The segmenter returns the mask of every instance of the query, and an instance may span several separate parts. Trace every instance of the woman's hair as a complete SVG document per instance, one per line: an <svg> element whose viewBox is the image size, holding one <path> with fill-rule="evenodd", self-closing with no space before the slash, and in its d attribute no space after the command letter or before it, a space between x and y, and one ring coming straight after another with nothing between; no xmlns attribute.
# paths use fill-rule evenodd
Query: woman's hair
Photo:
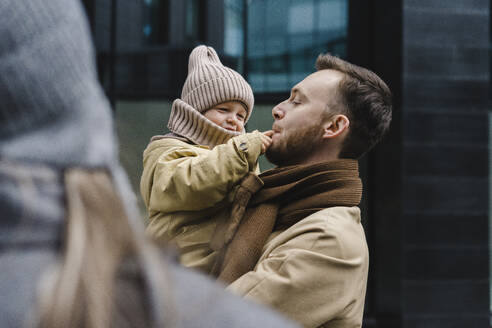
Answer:
<svg viewBox="0 0 492 328"><path fill-rule="evenodd" d="M154 327L173 326L176 310L173 306L170 280L167 276L161 252L146 240L143 233L132 227L121 200L114 187L109 174L105 171L91 171L79 169L72 169L65 172L67 216L66 232L62 240L62 254L60 262L41 279L39 307L36 318L36 326L53 328L78 327Z"/></svg>

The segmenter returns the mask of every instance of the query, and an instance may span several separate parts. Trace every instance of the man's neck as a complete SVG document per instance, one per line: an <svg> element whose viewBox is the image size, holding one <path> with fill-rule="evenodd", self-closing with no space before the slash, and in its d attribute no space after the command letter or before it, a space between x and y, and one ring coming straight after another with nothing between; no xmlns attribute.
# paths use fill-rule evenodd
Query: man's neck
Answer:
<svg viewBox="0 0 492 328"><path fill-rule="evenodd" d="M295 158L296 163L294 164L300 165L313 164L332 161L339 159L339 151L332 148L326 149L318 149L310 154L307 155L302 158L296 159Z"/></svg>

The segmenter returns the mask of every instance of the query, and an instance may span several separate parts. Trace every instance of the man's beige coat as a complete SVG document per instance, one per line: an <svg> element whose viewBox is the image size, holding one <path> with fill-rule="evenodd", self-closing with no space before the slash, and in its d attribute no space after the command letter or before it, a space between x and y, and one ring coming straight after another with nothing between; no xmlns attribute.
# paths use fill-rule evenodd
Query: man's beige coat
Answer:
<svg viewBox="0 0 492 328"><path fill-rule="evenodd" d="M364 232L360 220L360 211L358 207L331 207L312 214L286 230L273 233L265 245L260 259L254 270L246 274L227 287L233 292L276 309L307 327L326 327L335 328L361 327L368 272L368 250Z"/></svg>

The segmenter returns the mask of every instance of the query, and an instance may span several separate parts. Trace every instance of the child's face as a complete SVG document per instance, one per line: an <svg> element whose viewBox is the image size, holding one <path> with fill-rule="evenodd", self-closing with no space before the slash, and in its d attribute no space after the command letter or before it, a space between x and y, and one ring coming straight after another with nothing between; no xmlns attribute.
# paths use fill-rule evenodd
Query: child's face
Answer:
<svg viewBox="0 0 492 328"><path fill-rule="evenodd" d="M207 110L204 114L206 118L225 129L232 131L241 132L244 130L244 126L245 120L247 113L243 105L238 102L232 101L219 104Z"/></svg>

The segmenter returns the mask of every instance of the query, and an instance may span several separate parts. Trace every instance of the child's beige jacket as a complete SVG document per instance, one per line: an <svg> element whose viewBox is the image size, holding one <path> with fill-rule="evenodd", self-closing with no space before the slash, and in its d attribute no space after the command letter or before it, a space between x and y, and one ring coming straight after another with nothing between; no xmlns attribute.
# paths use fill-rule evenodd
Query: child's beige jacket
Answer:
<svg viewBox="0 0 492 328"><path fill-rule="evenodd" d="M255 172L262 145L260 132L256 131L231 138L228 142L210 149L173 138L164 138L151 142L143 153L143 172L140 185L141 193L149 214L149 220L147 231L154 239L170 242L176 245L180 254L180 262L185 266L198 269L209 273L215 254L210 247L210 241L217 222L214 217L232 201L235 187L248 172Z"/></svg>

